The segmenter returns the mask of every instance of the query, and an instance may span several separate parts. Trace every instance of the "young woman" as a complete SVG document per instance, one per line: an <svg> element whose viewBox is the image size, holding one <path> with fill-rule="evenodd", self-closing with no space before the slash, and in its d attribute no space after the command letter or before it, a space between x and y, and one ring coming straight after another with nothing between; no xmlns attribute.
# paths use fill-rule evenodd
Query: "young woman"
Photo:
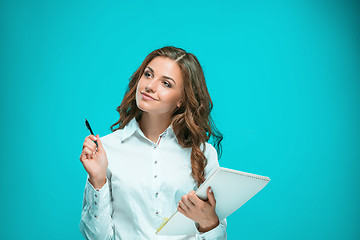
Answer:
<svg viewBox="0 0 360 240"><path fill-rule="evenodd" d="M86 239L226 239L226 219L219 221L215 211L216 202L214 194L209 187L207 202L196 197L195 191L199 186L218 166L217 150L208 142L211 136L220 155L222 135L217 130L211 118L212 102L208 92L203 71L198 60L194 55L176 47L168 46L153 51L146 58L130 79L129 87L118 109L121 118L111 126L112 133L102 137L90 135L85 138L80 160L88 174L84 195L80 226L80 231ZM154 234L165 218L169 218L177 210L195 222L197 233L192 236L163 236ZM98 142L98 148L94 142Z"/></svg>

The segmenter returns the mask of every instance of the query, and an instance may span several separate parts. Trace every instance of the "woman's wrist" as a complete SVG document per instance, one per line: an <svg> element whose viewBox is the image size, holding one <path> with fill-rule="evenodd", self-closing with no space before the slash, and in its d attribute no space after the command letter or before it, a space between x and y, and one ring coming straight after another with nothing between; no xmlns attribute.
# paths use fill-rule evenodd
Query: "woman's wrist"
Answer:
<svg viewBox="0 0 360 240"><path fill-rule="evenodd" d="M106 181L106 176L105 178L101 178L97 179L89 177L89 181L95 189L100 189L105 185Z"/></svg>
<svg viewBox="0 0 360 240"><path fill-rule="evenodd" d="M201 232L207 232L215 228L219 225L219 219L216 219L215 221L204 223L199 224L201 223L199 223L198 231Z"/></svg>

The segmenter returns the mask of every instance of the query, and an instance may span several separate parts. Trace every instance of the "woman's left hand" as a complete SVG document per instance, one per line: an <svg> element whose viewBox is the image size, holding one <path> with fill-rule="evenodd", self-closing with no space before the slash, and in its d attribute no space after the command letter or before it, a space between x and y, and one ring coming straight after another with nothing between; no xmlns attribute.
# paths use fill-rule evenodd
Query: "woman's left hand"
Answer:
<svg viewBox="0 0 360 240"><path fill-rule="evenodd" d="M207 191L207 196L208 198L207 202L202 200L196 196L195 191L191 190L189 194L183 196L179 202L178 207L178 211L199 224L199 232L206 232L211 230L219 225L219 220L217 215L215 211L216 201L213 193L209 187Z"/></svg>

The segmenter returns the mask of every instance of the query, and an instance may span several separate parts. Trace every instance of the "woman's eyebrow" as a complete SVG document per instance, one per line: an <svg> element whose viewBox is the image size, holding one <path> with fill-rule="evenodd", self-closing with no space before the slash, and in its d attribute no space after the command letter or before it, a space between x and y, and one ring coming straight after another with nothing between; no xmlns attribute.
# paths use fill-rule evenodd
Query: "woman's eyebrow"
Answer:
<svg viewBox="0 0 360 240"><path fill-rule="evenodd" d="M162 76L163 78L171 80L174 82L175 85L177 83L171 78L167 76ZM154 71L151 67L147 66L147 69L148 67L150 71L154 74Z"/></svg>

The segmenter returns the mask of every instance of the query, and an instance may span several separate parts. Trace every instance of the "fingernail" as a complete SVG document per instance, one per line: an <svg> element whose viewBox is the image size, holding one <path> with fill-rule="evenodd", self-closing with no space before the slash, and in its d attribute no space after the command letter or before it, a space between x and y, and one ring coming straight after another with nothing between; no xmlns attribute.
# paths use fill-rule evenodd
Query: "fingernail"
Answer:
<svg viewBox="0 0 360 240"><path fill-rule="evenodd" d="M94 136L94 140L97 140L96 136L95 138Z"/></svg>
<svg viewBox="0 0 360 240"><path fill-rule="evenodd" d="M209 192L212 193L211 187L210 189L209 187Z"/></svg>

